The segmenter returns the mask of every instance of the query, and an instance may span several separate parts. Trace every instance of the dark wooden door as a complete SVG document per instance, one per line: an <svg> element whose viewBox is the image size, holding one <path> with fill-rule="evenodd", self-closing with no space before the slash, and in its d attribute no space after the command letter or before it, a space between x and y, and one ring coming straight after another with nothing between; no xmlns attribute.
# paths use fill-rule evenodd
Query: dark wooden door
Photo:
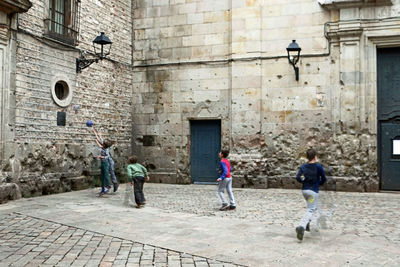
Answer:
<svg viewBox="0 0 400 267"><path fill-rule="evenodd" d="M400 59L400 48L391 48L387 49L378 49L377 53L378 93L377 91L378 103L378 138L379 170L381 181L381 189L386 190L400 190L400 66L398 63Z"/></svg>
<svg viewBox="0 0 400 267"><path fill-rule="evenodd" d="M190 120L191 138L191 148L190 153L191 161L191 178L194 183L215 183L218 176L218 171L219 161L218 154L221 148L221 124L220 120Z"/></svg>

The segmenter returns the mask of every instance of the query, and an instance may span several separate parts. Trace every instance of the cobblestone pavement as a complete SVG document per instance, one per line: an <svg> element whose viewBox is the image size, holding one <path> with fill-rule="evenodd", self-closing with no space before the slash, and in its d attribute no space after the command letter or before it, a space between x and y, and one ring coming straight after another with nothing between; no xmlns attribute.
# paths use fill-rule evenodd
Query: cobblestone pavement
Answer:
<svg viewBox="0 0 400 267"><path fill-rule="evenodd" d="M238 209L232 212L222 212L218 211L219 204L216 193L216 186L192 185L183 186L179 185L167 185L159 186L155 184L146 184L145 191L150 206L159 208L166 212L176 212L191 213L203 216L212 216L224 218L237 218L248 221L258 221L268 225L278 225L289 228L294 228L301 218L305 210L305 204L300 190L274 189L233 189ZM321 228L330 229L343 233L351 232L358 236L370 236L389 240L400 244L400 193L362 193L325 191L321 190L319 199L322 218L327 220L321 222Z"/></svg>
<svg viewBox="0 0 400 267"><path fill-rule="evenodd" d="M101 198L97 197L98 188L94 189L13 201L0 206L0 266L201 266L306 266L310 265L329 266L400 266L400 193L374 193L320 192L320 206L322 214L319 232L308 233L302 243L297 242L294 229L306 209L300 190L266 189L234 189L237 206L235 211L220 212L215 185L176 185L147 183L144 188L147 204L144 209L134 209L131 187L122 184L118 192Z"/></svg>
<svg viewBox="0 0 400 267"><path fill-rule="evenodd" d="M196 256L180 252L156 247L81 229L47 221L23 215L13 213L2 217L0 224L0 266L7 266L160 266L205 267L240 266L232 264Z"/></svg>

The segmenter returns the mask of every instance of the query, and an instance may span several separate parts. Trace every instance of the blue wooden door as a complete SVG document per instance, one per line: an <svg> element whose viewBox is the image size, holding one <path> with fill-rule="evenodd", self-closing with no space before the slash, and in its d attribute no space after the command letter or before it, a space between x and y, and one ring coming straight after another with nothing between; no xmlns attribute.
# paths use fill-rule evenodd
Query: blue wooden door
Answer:
<svg viewBox="0 0 400 267"><path fill-rule="evenodd" d="M221 148L221 124L220 120L190 120L191 138L191 147L190 151L191 163L191 178L194 183L215 183L218 176L219 159L218 155Z"/></svg>
<svg viewBox="0 0 400 267"><path fill-rule="evenodd" d="M381 132L381 144L380 148L381 152L380 156L381 162L381 190L400 190L400 122L394 122L381 123L380 134Z"/></svg>

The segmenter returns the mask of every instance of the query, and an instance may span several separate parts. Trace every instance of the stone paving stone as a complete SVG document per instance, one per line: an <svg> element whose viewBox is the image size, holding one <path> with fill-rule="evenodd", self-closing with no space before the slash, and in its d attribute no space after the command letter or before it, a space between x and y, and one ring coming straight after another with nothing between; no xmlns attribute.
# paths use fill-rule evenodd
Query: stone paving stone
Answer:
<svg viewBox="0 0 400 267"><path fill-rule="evenodd" d="M102 260L108 262L112 262L116 259L115 258L114 256L109 256L105 255Z"/></svg>
<svg viewBox="0 0 400 267"><path fill-rule="evenodd" d="M70 261L60 261L62 262L58 262L57 265L59 267L65 267L73 265L72 264L72 262Z"/></svg>
<svg viewBox="0 0 400 267"><path fill-rule="evenodd" d="M11 252L0 252L0 261L8 257L13 253ZM3 247L0 247L0 251L3 251Z"/></svg>
<svg viewBox="0 0 400 267"><path fill-rule="evenodd" d="M119 265L120 266L125 266L125 265L127 261L125 260L116 260L113 262L113 266Z"/></svg>
<svg viewBox="0 0 400 267"><path fill-rule="evenodd" d="M129 254L118 254L115 258L115 260L124 260L128 258Z"/></svg>
<svg viewBox="0 0 400 267"><path fill-rule="evenodd" d="M89 261L86 263L86 267L98 267L100 263L96 261L92 260L90 261Z"/></svg>
<svg viewBox="0 0 400 267"><path fill-rule="evenodd" d="M200 261L202 262L198 261L195 261L195 266L198 267L207 267L210 265L205 261Z"/></svg>
<svg viewBox="0 0 400 267"><path fill-rule="evenodd" d="M194 262L193 258L189 258L185 257L187 258L182 258L181 260L182 264L193 264Z"/></svg>
<svg viewBox="0 0 400 267"><path fill-rule="evenodd" d="M2 259L2 263L7 264L5 265L10 264L17 261L21 258L23 257L23 255L19 255L13 254L12 255L3 260Z"/></svg>
<svg viewBox="0 0 400 267"><path fill-rule="evenodd" d="M17 261L14 263L12 264L15 266L23 266L27 264L39 254L36 252L31 252L29 253L28 253L21 258Z"/></svg>
<svg viewBox="0 0 400 267"><path fill-rule="evenodd" d="M77 260L73 262L71 266L75 267L79 267L77 266L81 267L85 266L88 261L89 260Z"/></svg>
<svg viewBox="0 0 400 267"><path fill-rule="evenodd" d="M133 264L139 264L140 262L140 258L128 258L128 261L126 262Z"/></svg>
<svg viewBox="0 0 400 267"><path fill-rule="evenodd" d="M145 259L141 259L140 261L140 265L143 266L147 265L152 266L153 264L154 263L150 260Z"/></svg>
<svg viewBox="0 0 400 267"><path fill-rule="evenodd" d="M99 267L111 267L112 266L112 262L100 262Z"/></svg>

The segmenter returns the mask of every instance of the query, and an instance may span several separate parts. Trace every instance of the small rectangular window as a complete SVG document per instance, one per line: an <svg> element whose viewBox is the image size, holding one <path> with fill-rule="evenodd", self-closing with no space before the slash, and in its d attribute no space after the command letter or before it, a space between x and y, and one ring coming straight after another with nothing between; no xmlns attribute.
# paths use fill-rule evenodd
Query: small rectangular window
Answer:
<svg viewBox="0 0 400 267"><path fill-rule="evenodd" d="M45 20L46 32L46 36L52 39L68 44L73 45L77 45L78 40L79 26L80 0L49 0L48 18Z"/></svg>

